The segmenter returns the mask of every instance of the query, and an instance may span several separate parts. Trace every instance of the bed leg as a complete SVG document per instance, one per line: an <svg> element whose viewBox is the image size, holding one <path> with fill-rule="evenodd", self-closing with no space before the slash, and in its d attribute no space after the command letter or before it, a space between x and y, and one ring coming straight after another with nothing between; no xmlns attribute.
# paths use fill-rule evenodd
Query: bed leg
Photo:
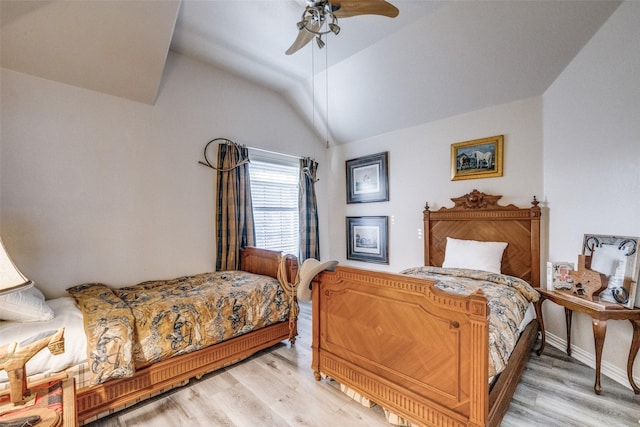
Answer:
<svg viewBox="0 0 640 427"><path fill-rule="evenodd" d="M296 345L295 344L296 338L298 334L297 325L297 318L294 320L290 320L289 327L289 340L292 346Z"/></svg>
<svg viewBox="0 0 640 427"><path fill-rule="evenodd" d="M316 371L314 371L314 376L316 381L320 381L321 380L321 376L320 372Z"/></svg>

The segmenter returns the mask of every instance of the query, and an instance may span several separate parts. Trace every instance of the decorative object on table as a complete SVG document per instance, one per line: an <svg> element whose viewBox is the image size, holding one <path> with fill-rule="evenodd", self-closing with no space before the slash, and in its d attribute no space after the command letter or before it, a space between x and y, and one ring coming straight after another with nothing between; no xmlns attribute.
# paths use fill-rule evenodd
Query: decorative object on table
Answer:
<svg viewBox="0 0 640 427"><path fill-rule="evenodd" d="M38 407L38 396L44 394L35 389L28 389L27 382L26 363L44 347L48 347L52 354L61 354L64 350L63 329L47 332L43 335L32 337L20 343L13 342L0 346L0 370L6 370L9 381L9 396L0 397L0 426L4 427L21 426L31 426L54 427L62 424L62 417L60 413L47 407ZM33 286L33 282L25 277L11 260L1 239L0 240L0 295L4 298L11 298L6 303L30 299L30 295L22 295L24 291L29 292Z"/></svg>
<svg viewBox="0 0 640 427"><path fill-rule="evenodd" d="M583 297L590 301L593 301L593 297L598 295L607 288L608 280L606 275L590 269L592 256L582 254L578 256L578 269L569 271L570 278L572 285L571 289L572 293L580 297Z"/></svg>
<svg viewBox="0 0 640 427"><path fill-rule="evenodd" d="M592 256L590 268L605 275L608 280L608 287L598 295L601 300L620 303L628 308L634 308L637 290L637 283L639 279L640 264L638 252L638 244L640 237L588 234L584 234L582 254Z"/></svg>
<svg viewBox="0 0 640 427"><path fill-rule="evenodd" d="M38 415L34 415L22 416L18 415L16 416L8 417L5 419L0 419L0 427L17 427L34 426L41 421L42 417Z"/></svg>
<svg viewBox="0 0 640 427"><path fill-rule="evenodd" d="M365 216L361 217L346 217L347 239L347 259L375 263L388 264L388 217L384 216Z"/></svg>
<svg viewBox="0 0 640 427"><path fill-rule="evenodd" d="M346 161L347 203L356 203L389 201L388 175L388 152L375 154Z"/></svg>
<svg viewBox="0 0 640 427"><path fill-rule="evenodd" d="M10 389L10 400L15 406L22 405L34 397L27 385L26 363L41 350L47 347L52 354L56 355L64 353L64 328L61 328L56 331L48 331L30 338L20 343L13 342L4 345L0 347L0 370L5 370L9 379Z"/></svg>
<svg viewBox="0 0 640 427"><path fill-rule="evenodd" d="M573 283L569 272L575 269L574 263L564 262L553 262L549 261L547 264L547 290L562 289L567 290L573 288Z"/></svg>
<svg viewBox="0 0 640 427"><path fill-rule="evenodd" d="M62 415L54 410L46 408L36 408L28 411L26 415L22 413L10 414L0 417L0 427L55 427L62 426Z"/></svg>
<svg viewBox="0 0 640 427"><path fill-rule="evenodd" d="M7 411L5 408L10 402L5 402L7 396L0 397L0 427L25 426L50 427L55 427L62 426L64 419L68 419L66 425L75 425L75 423L69 424L69 421L75 419L74 414L69 414L70 418L64 417L63 413L70 407L73 408L74 402L66 402L67 398L73 400L73 393L69 394L65 389L65 383L68 381L58 380L48 382L32 387L34 397L28 404L16 407Z"/></svg>
<svg viewBox="0 0 640 427"><path fill-rule="evenodd" d="M490 137L456 143L451 145L451 180L458 180L497 177L503 176L503 147L504 135L498 135Z"/></svg>

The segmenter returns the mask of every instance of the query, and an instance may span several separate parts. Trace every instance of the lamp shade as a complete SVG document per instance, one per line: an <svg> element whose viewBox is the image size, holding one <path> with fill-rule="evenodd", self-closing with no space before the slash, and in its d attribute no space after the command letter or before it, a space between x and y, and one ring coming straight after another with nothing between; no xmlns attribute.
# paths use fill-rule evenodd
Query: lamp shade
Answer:
<svg viewBox="0 0 640 427"><path fill-rule="evenodd" d="M24 288L31 287L34 283L23 275L15 265L9 256L0 237L0 294L12 292Z"/></svg>

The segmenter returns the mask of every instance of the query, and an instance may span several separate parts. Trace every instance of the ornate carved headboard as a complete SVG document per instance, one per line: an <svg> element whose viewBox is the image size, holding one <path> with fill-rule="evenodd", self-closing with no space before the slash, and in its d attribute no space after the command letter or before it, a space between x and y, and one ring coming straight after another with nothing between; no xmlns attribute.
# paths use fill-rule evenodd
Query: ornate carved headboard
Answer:
<svg viewBox="0 0 640 427"><path fill-rule="evenodd" d="M449 208L442 208L436 211L430 211L427 203L423 212L425 233L424 246L424 265L441 266L444 259L447 237L469 240L507 242L508 244L502 258L502 273L521 278L535 287L540 287L540 226L541 210L534 195L531 208L519 208L513 205L502 206L497 203L502 196L485 194L474 189L472 192L460 197L451 199L456 206Z"/></svg>

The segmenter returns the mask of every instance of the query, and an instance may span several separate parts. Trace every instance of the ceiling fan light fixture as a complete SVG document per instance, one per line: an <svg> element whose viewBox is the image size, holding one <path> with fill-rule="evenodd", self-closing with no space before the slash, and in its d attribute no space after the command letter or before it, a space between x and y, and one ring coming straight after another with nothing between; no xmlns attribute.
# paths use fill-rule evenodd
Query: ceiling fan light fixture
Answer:
<svg viewBox="0 0 640 427"><path fill-rule="evenodd" d="M304 30L309 33L317 36L321 36L330 33L338 34L341 28L337 25L338 20L327 0L324 0L317 4L309 5L305 8L300 21L296 24L299 31ZM322 28L326 22L328 29L324 30Z"/></svg>
<svg viewBox="0 0 640 427"><path fill-rule="evenodd" d="M306 0L307 5L302 12L301 20L297 22L298 34L294 42L285 53L289 55L293 54L315 38L318 45L322 47L325 44L321 37L326 34L332 33L336 35L340 33L341 29L338 23L338 14L341 18L368 14L384 16L392 18L398 16L399 10L386 0ZM331 4L332 1L337 4Z"/></svg>

